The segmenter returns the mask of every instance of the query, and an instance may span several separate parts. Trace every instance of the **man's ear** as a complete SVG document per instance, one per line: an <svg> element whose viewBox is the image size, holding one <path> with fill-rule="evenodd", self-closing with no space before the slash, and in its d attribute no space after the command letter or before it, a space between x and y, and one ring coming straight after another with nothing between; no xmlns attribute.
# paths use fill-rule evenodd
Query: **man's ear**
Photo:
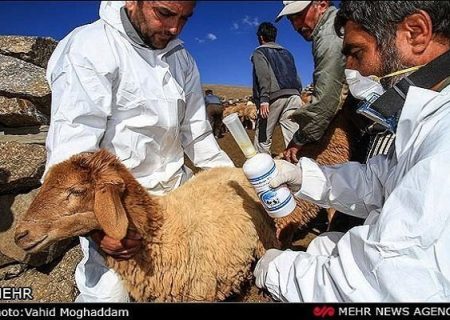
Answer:
<svg viewBox="0 0 450 320"><path fill-rule="evenodd" d="M428 47L433 36L432 23L430 16L425 11L421 10L417 12L406 17L399 26L399 28L397 32L398 40L409 46L408 50L411 54L416 55L421 55Z"/></svg>
<svg viewBox="0 0 450 320"><path fill-rule="evenodd" d="M319 1L317 5L318 9L320 14L323 14L330 6L330 5L329 1Z"/></svg>
<svg viewBox="0 0 450 320"><path fill-rule="evenodd" d="M265 42L263 36L258 36L258 41L261 46L264 42Z"/></svg>
<svg viewBox="0 0 450 320"><path fill-rule="evenodd" d="M135 10L137 6L137 2L139 1L125 1L125 5L124 6L126 10L128 13L129 14L134 11L135 11Z"/></svg>

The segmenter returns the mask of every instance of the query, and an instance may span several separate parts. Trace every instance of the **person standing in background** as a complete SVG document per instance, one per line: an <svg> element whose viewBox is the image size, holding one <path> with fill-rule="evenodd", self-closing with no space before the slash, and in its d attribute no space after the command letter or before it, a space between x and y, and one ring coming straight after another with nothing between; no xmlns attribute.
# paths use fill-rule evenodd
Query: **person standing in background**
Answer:
<svg viewBox="0 0 450 320"><path fill-rule="evenodd" d="M317 143L321 140L333 119L341 109L346 121L354 128L351 138L351 160L364 163L370 158L379 154L387 154L393 143L395 135L391 133L356 113L359 97L354 97L348 93L348 87L345 78L345 59L342 49L342 39L336 32L333 26L337 11L331 1L283 1L284 7L277 17L276 22L285 16L291 23L294 30L298 32L306 41L311 41L314 61L313 88L311 102L305 105L292 116L299 124L299 129L284 152L284 159L292 163L296 163L301 155L302 146L311 143Z"/></svg>
<svg viewBox="0 0 450 320"><path fill-rule="evenodd" d="M314 61L314 68L312 88L309 98L310 102L304 105L293 114L292 118L299 124L299 128L283 153L284 159L292 163L297 163L299 158L305 155L302 150L309 156L308 149L326 148L329 142L326 138L330 130L344 130L348 137L348 141L342 141L342 152L345 153L349 147L349 155L341 161L351 160L363 162L367 151L368 141L363 135L363 131L360 127L365 125L367 121L358 115L353 107L357 102L348 92L348 87L345 80L345 57L342 52L343 42L334 29L334 20L338 11L332 1L283 1L284 7L275 20L278 21L286 15L293 28L297 32L307 41L312 43L312 53ZM353 225L363 223L360 219L349 217L333 211L327 211L327 218L322 221L326 230L345 229ZM306 144L309 148L302 149Z"/></svg>
<svg viewBox="0 0 450 320"><path fill-rule="evenodd" d="M219 97L213 94L213 92L210 88L205 91L205 103L208 119L212 127L214 135L216 139L223 137L222 132L222 119L223 115L224 107Z"/></svg>
<svg viewBox="0 0 450 320"><path fill-rule="evenodd" d="M293 114L293 118L299 125L299 129L295 134L284 152L284 157L288 162L296 163L301 152L302 146L308 143L317 143L322 137L345 100L345 60L342 52L342 40L336 33L334 29L334 21L337 10L330 1L283 1L284 7L277 17L276 22L285 16L291 23L293 28L307 41L312 41L312 52L314 60L313 89L311 97L311 102L301 107Z"/></svg>
<svg viewBox="0 0 450 320"><path fill-rule="evenodd" d="M292 115L301 105L300 93L302 89L301 81L298 75L294 59L291 53L286 49L276 43L277 31L276 27L272 24L268 22L264 22L259 25L257 35L260 46L255 49L251 58L253 65L253 98L258 109L258 116L254 144L258 152L271 153L272 136L276 125L280 123L286 147L288 145L298 128L298 124L290 119Z"/></svg>

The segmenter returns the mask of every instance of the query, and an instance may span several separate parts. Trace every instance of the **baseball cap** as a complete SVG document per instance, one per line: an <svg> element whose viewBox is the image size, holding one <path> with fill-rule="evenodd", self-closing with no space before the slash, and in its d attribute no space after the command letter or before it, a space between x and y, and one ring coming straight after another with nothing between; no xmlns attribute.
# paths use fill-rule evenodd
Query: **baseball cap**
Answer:
<svg viewBox="0 0 450 320"><path fill-rule="evenodd" d="M312 1L283 1L283 3L284 7L275 20L277 22L284 16L295 14L300 12L304 10Z"/></svg>

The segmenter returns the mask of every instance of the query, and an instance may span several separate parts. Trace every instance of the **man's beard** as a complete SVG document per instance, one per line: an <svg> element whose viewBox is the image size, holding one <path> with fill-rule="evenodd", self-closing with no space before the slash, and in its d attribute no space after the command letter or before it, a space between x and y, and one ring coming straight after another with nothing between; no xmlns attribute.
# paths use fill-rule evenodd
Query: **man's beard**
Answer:
<svg viewBox="0 0 450 320"><path fill-rule="evenodd" d="M144 15L142 11L142 1L140 6L136 12L134 17L130 20L134 28L144 43L152 49L164 49L169 41L162 43L156 41L155 33L143 27L146 25L146 20ZM163 34L164 36L174 38L167 34Z"/></svg>
<svg viewBox="0 0 450 320"><path fill-rule="evenodd" d="M302 29L298 29L297 31L306 41L310 42L312 40L311 35L311 33L309 29L307 28L300 28Z"/></svg>
<svg viewBox="0 0 450 320"><path fill-rule="evenodd" d="M140 33L140 35L146 45L153 49L162 49L166 48L166 47L170 41L172 41L175 37L168 33L162 33L162 32L158 34L154 33L150 34L149 35ZM157 37L162 38L160 37L168 38L165 40L160 40L158 41Z"/></svg>
<svg viewBox="0 0 450 320"><path fill-rule="evenodd" d="M387 75L397 71L403 70L414 66L407 64L403 62L404 60L397 48L394 40L390 44L380 51L380 55L382 63L381 69L379 74L383 75ZM380 82L386 91L397 83L407 76L411 74L411 72L403 73L403 74L382 79L381 78Z"/></svg>

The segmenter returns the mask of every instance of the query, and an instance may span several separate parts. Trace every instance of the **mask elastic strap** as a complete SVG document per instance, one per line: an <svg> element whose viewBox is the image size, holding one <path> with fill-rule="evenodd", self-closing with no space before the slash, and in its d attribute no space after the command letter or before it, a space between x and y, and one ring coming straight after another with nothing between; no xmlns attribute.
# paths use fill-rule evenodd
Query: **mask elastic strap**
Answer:
<svg viewBox="0 0 450 320"><path fill-rule="evenodd" d="M414 72L424 66L422 65L418 66L416 66L401 70L397 71L381 77L377 77L378 81L379 80L396 76L407 73Z"/></svg>
<svg viewBox="0 0 450 320"><path fill-rule="evenodd" d="M372 108L387 117L396 116L402 108L410 86L415 86L427 89L429 89L433 87L450 76L450 51L448 51L410 75L404 78L378 98L372 105Z"/></svg>
<svg viewBox="0 0 450 320"><path fill-rule="evenodd" d="M388 74L384 76L379 77L374 75L370 75L369 78L379 83L383 79L392 77L406 73L414 72L424 66L422 65L418 66L412 67L405 69L401 70Z"/></svg>

